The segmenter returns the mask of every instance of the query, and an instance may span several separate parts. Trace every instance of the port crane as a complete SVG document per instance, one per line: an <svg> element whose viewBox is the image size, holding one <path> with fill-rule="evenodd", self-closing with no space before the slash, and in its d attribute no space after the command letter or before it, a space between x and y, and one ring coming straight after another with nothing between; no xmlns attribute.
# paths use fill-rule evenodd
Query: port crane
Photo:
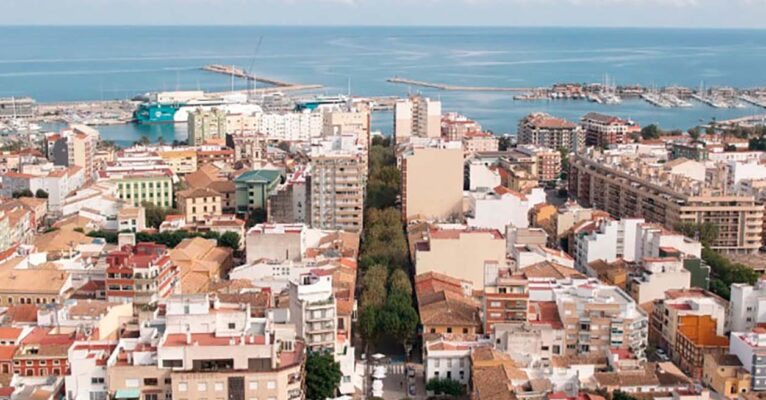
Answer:
<svg viewBox="0 0 766 400"><path fill-rule="evenodd" d="M247 98L248 102L252 102L252 95L256 88L256 82L254 68L256 59L261 46L263 40L263 36L260 36L256 45L253 56L252 60L249 67L245 72L245 78L247 86ZM247 76L252 76L253 79L251 79Z"/></svg>

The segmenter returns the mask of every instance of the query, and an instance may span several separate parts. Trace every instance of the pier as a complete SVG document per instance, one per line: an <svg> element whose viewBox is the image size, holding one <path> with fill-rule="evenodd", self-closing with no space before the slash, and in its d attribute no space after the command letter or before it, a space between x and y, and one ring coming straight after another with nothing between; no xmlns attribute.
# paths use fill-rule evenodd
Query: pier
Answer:
<svg viewBox="0 0 766 400"><path fill-rule="evenodd" d="M464 86L443 84L409 79L403 78L395 77L387 79L387 82L391 83L400 84L430 88L446 91L473 91L496 92L529 92L535 90L534 88L497 87L485 86Z"/></svg>
<svg viewBox="0 0 766 400"><path fill-rule="evenodd" d="M250 74L243 70L235 67L216 64L202 66L202 70L210 72L217 73L258 82L278 87L282 87L301 86L301 85L264 77L259 77L253 74Z"/></svg>

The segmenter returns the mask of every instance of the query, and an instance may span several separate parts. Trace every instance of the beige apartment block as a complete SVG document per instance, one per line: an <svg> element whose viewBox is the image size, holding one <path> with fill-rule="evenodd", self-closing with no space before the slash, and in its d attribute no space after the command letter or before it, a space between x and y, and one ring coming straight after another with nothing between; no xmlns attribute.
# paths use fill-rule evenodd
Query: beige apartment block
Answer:
<svg viewBox="0 0 766 400"><path fill-rule="evenodd" d="M734 253L756 253L761 245L764 208L751 196L728 195L723 188L712 187L703 182L672 174L640 160L630 159L621 159L617 156L606 156L597 151L586 155L577 155L570 161L569 191L581 205L605 210L615 218L643 218L650 222L659 223L672 230L681 222L699 223L710 222L719 226L719 237L712 243L712 248L719 251Z"/></svg>
<svg viewBox="0 0 766 400"><path fill-rule="evenodd" d="M463 151L459 148L416 148L403 154L401 163L402 171L402 199L403 217L407 220L445 220L454 219L460 216L462 212L464 175L463 158Z"/></svg>
<svg viewBox="0 0 766 400"><path fill-rule="evenodd" d="M407 141L409 137L438 138L441 136L441 116L442 106L440 101L436 101L419 95L404 99L399 100L395 103L394 112L394 124L395 142L400 143L403 141Z"/></svg>
<svg viewBox="0 0 766 400"><path fill-rule="evenodd" d="M343 153L339 152L313 156L311 160L312 170L310 178L310 195L311 203L310 218L312 227L322 229L339 229L352 232L361 232L363 224L364 199L366 187L366 163L361 153Z"/></svg>

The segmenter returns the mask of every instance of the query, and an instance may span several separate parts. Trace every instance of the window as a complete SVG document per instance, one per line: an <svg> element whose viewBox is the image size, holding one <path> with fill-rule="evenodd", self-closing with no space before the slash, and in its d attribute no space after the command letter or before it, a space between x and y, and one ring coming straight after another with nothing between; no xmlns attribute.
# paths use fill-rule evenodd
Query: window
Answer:
<svg viewBox="0 0 766 400"><path fill-rule="evenodd" d="M232 330L236 328L236 324L234 323L228 323L228 329Z"/></svg>
<svg viewBox="0 0 766 400"><path fill-rule="evenodd" d="M258 388L258 382L256 381L249 381L249 389L252 390L257 390Z"/></svg>
<svg viewBox="0 0 766 400"><path fill-rule="evenodd" d="M207 391L207 387L206 383L198 383L197 386L197 391L198 391L202 392Z"/></svg>
<svg viewBox="0 0 766 400"><path fill-rule="evenodd" d="M185 392L188 390L188 386L187 383L179 383L178 386L178 391L181 392Z"/></svg>
<svg viewBox="0 0 766 400"><path fill-rule="evenodd" d="M53 365L60 365L60 360L53 360Z"/></svg>
<svg viewBox="0 0 766 400"><path fill-rule="evenodd" d="M125 382L125 386L129 388L135 388L139 387L139 380L137 379L126 379Z"/></svg>
<svg viewBox="0 0 766 400"><path fill-rule="evenodd" d="M216 382L214 386L214 390L218 392L222 391L224 390L224 386L222 382Z"/></svg>
<svg viewBox="0 0 766 400"><path fill-rule="evenodd" d="M158 384L158 379L156 378L144 378L144 385L147 386L157 386Z"/></svg>
<svg viewBox="0 0 766 400"><path fill-rule="evenodd" d="M92 377L91 380L91 384L103 384L104 382L104 378L102 377Z"/></svg>
<svg viewBox="0 0 766 400"><path fill-rule="evenodd" d="M275 381L272 380L267 382L267 389L276 389L276 381Z"/></svg>
<svg viewBox="0 0 766 400"><path fill-rule="evenodd" d="M164 368L179 368L183 366L182 360L163 360L162 364Z"/></svg>
<svg viewBox="0 0 766 400"><path fill-rule="evenodd" d="M144 395L144 400L159 400L158 398L158 394L154 393L149 393Z"/></svg>

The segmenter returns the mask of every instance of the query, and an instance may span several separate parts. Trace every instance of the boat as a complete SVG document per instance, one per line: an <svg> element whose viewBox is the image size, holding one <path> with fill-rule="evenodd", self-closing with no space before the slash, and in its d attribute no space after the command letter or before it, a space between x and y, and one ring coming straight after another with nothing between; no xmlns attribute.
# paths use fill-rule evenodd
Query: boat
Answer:
<svg viewBox="0 0 766 400"><path fill-rule="evenodd" d="M295 107L295 111L314 111L318 109L335 108L349 104L349 99L347 96L339 95L337 96L319 96L306 100L297 101Z"/></svg>
<svg viewBox="0 0 766 400"><path fill-rule="evenodd" d="M152 96L151 100L140 104L133 114L135 121L140 124L184 123L188 121L188 114L198 109L209 110L216 108L221 109L228 113L237 114L249 114L262 111L261 107L257 105L247 103L247 96L243 94L232 94L214 98L202 97L187 100L179 99L171 99L163 100L158 96Z"/></svg>

